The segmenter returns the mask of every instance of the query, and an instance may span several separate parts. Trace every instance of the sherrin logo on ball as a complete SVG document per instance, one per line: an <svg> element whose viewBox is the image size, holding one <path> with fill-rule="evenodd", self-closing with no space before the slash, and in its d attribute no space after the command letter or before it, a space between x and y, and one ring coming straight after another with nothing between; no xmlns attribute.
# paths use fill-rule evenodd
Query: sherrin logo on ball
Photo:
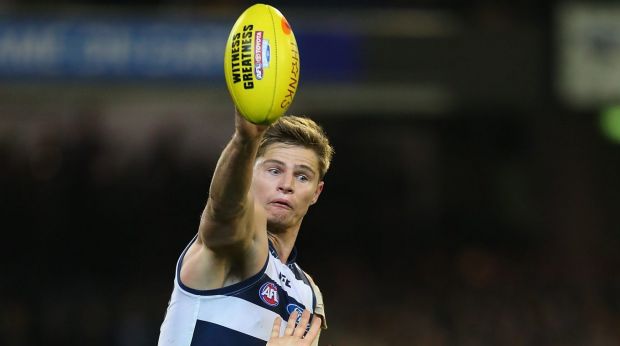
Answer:
<svg viewBox="0 0 620 346"><path fill-rule="evenodd" d="M293 100L299 83L300 64L298 48L293 32L288 22L279 10L266 4L255 4L244 11L237 20L230 33L225 51L224 70L227 87L235 105L241 114L248 120L256 124L269 124L275 121L286 112Z"/></svg>

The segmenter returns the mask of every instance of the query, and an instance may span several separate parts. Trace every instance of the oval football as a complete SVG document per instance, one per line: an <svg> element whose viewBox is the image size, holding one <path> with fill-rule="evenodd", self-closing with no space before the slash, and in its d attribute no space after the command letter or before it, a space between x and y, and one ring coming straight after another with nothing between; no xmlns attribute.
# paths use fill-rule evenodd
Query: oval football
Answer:
<svg viewBox="0 0 620 346"><path fill-rule="evenodd" d="M265 4L255 4L244 11L236 21L229 35L225 51L224 70L227 87L235 105L243 116L250 121L257 124L268 124L273 122L283 115L292 103L299 84L300 66L299 53L295 37L290 25L282 13L275 8Z"/></svg>

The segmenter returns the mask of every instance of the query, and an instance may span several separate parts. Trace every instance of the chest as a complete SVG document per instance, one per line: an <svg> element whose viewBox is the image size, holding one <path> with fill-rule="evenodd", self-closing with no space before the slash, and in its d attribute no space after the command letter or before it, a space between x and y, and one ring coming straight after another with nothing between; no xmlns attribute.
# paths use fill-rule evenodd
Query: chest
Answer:
<svg viewBox="0 0 620 346"><path fill-rule="evenodd" d="M274 303L276 301L271 299L277 299L278 304L284 304L289 313L294 309L307 309L313 312L314 306L314 295L310 284L304 272L295 264L285 264L270 255L270 259L265 272L266 276L271 280L261 285L260 295L262 300L267 300Z"/></svg>

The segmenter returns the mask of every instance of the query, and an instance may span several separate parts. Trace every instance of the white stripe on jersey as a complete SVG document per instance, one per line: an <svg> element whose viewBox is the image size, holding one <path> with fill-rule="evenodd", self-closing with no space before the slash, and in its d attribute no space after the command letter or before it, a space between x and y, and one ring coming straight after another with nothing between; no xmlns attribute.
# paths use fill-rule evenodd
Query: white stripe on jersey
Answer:
<svg viewBox="0 0 620 346"><path fill-rule="evenodd" d="M198 313L197 319L204 321L211 322L267 341L269 339L274 319L279 315L271 311L264 309L243 299L229 296L211 296L207 304Z"/></svg>

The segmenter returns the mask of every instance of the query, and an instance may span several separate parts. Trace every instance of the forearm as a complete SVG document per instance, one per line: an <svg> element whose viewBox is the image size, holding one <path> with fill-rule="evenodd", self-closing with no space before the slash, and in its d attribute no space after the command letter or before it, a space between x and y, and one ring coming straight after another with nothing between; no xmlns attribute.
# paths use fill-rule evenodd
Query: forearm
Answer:
<svg viewBox="0 0 620 346"><path fill-rule="evenodd" d="M234 219L242 214L247 207L248 200L247 196L251 184L254 160L261 136L250 137L241 135L237 131L224 150L218 161L211 183L207 205L205 212L205 216L214 221L226 221Z"/></svg>

